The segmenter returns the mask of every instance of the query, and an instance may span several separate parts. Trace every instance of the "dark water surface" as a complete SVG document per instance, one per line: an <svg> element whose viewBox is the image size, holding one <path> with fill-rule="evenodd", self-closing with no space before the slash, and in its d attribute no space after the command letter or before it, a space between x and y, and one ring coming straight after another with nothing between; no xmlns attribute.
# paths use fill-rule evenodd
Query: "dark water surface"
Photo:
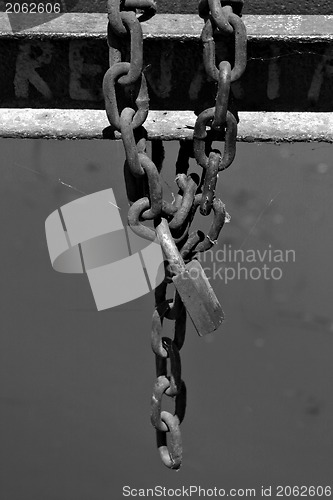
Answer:
<svg viewBox="0 0 333 500"><path fill-rule="evenodd" d="M333 444L333 312L332 308L333 244L332 224L333 208L333 146L323 144L275 145L239 144L236 161L228 171L220 174L217 193L225 203L232 220L225 227L215 251L220 250L214 273L212 258L205 266L228 319L218 332L200 339L190 323L182 355L183 375L188 391L188 406L182 430L184 452L182 469L177 473L167 470L160 462L149 417L151 392L154 380L154 358L150 348L150 330L153 294L103 312L96 311L87 278L83 275L61 274L53 271L49 260L44 231L45 220L52 211L78 197L112 186L125 222L127 206L122 177L123 148L121 144L96 141L70 142L1 140L1 323L0 414L1 500L101 500L122 498L122 487L145 488L161 485L170 488L193 485L209 488L256 488L259 498L261 485L302 486L332 485ZM252 279L245 279L245 274L226 283L223 272L225 266L237 267L237 262L226 264L221 258L224 247L255 252L292 250L295 257L287 262L268 262L267 252L264 263L271 268L280 267L282 279L265 279L252 270ZM165 195L170 201L177 188L173 180L177 146L166 144L166 159L163 174ZM195 226L207 229L209 221L197 216ZM264 265L257 261L244 264L248 270ZM171 334L170 326L166 324L166 334Z"/></svg>

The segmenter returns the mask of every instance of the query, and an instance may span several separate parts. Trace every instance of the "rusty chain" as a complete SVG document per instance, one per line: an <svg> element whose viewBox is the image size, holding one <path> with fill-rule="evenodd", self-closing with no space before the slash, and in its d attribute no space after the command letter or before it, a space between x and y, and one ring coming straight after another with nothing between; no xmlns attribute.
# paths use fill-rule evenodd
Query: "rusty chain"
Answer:
<svg viewBox="0 0 333 500"><path fill-rule="evenodd" d="M201 36L203 47L203 57L204 65L207 75L218 83L215 107L209 108L201 112L197 118L194 131L194 152L197 163L204 169L205 175L202 201L199 209L203 215L207 215L211 209L214 189L217 181L218 172L229 167L233 161L236 153L237 119L229 109L230 105L230 94L231 84L239 79L246 69L247 57L247 35L245 26L240 17L243 4L243 0L230 0L226 1L214 0L199 0L199 15L204 18L205 23ZM233 36L234 46L233 68L228 60L221 60L216 67L216 43L222 37L222 41ZM224 155L218 151L214 151L208 146L212 141L206 129L208 125L212 126L210 133L225 133Z"/></svg>
<svg viewBox="0 0 333 500"><path fill-rule="evenodd" d="M162 141L152 142L152 159L147 155L146 148L147 135L144 125L149 109L149 99L147 83L143 70L143 37L140 23L155 15L156 7L154 0L108 0L108 21L109 68L104 76L103 87L106 111L112 134L115 130L121 132L126 158L124 166L124 175L129 206L128 223L135 233L148 240L156 240L157 229L169 233L176 245L176 250L186 263L215 244L226 219L225 205L214 195L219 171L228 168L235 156L237 129L237 120L229 108L230 85L244 73L246 62L246 30L240 18L243 0L199 0L199 14L205 21L202 36L204 65L208 76L217 82L216 105L201 112L197 118L192 141L180 141L180 147L176 168L176 181L179 191L174 201L170 203L163 199L161 172L164 155ZM186 404L186 387L181 375L180 351L184 343L187 313L179 294L176 289L173 299L167 298L167 289L175 272L169 262L165 262L165 280L155 289L155 307L152 320L151 345L156 361L156 379L153 390L151 405L151 421L156 430L157 445L163 464L172 469L179 469L182 461L182 448L180 426L185 414ZM216 66L215 40L221 36L234 39L235 53L233 68L228 60L223 60ZM198 230L190 234L190 227L198 207L202 215L209 215L213 209L213 219L207 235ZM162 335L164 318L174 321L174 339ZM201 178L196 174L188 175L189 161L194 157L203 170ZM162 410L163 395L173 398L175 402L174 414ZM224 154L212 149L212 142L216 137L225 141ZM152 220L155 228L148 227L142 222Z"/></svg>

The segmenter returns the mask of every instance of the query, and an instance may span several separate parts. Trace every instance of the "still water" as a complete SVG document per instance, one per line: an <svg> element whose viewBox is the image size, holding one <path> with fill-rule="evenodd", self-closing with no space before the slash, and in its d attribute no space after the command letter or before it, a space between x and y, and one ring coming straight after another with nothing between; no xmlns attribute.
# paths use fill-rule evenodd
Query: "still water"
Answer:
<svg viewBox="0 0 333 500"><path fill-rule="evenodd" d="M217 194L224 202L231 219L222 231L218 244L203 264L225 311L226 321L218 332L199 339L190 322L182 355L183 376L188 390L187 412L181 428L183 440L183 466L177 474L161 465L150 420L150 400L154 377L154 358L150 348L150 325L154 298L152 293L117 307L97 313L86 276L59 273L51 268L43 226L48 215L62 205L80 197L112 186L124 222L128 208L122 179L123 145L104 141L57 142L53 141L1 140L1 320L0 415L1 498L5 500L104 500L122 497L122 487L149 488L159 485L171 488L194 485L204 488L255 488L259 498L261 486L332 485L333 441L332 355L333 339L332 280L333 146L324 144L279 145L239 144L234 165L220 175ZM174 177L177 143L167 143L163 174L163 189L168 201L177 192ZM194 227L205 230L210 222L198 216ZM171 326L166 324L166 334L171 335Z"/></svg>

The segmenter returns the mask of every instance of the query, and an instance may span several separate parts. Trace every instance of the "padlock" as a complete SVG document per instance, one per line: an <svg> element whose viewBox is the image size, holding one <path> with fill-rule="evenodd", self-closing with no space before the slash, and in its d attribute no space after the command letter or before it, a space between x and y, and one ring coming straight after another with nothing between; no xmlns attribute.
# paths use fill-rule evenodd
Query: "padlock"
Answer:
<svg viewBox="0 0 333 500"><path fill-rule="evenodd" d="M173 239L166 219L162 218L156 229L158 239L169 265L170 271L174 274L172 280L179 295L199 335L202 336L215 331L224 320L224 314L221 306L209 281L204 272L200 263L196 260L191 261L185 265L184 261L179 252Z"/></svg>

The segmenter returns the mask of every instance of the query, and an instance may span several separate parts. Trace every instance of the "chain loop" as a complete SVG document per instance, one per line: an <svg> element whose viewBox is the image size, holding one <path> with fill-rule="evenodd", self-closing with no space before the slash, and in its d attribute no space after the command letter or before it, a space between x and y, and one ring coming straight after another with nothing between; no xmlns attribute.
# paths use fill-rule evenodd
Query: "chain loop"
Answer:
<svg viewBox="0 0 333 500"><path fill-rule="evenodd" d="M214 198L212 206L214 213L213 222L212 220L211 226L204 240L200 241L195 248L195 253L206 251L210 249L213 245L217 243L218 236L223 227L225 222L226 216L225 206L221 200L217 198Z"/></svg>
<svg viewBox="0 0 333 500"><path fill-rule="evenodd" d="M194 152L196 160L202 168L207 169L209 165L209 159L206 154L205 139L206 141L207 135L206 126L214 119L215 113L215 107L211 108L208 108L201 113L198 117L195 124L193 139L194 139ZM225 138L224 153L220 160L219 171L228 168L235 158L236 150L237 128L237 123L233 114L229 111L227 111L226 118L226 127Z"/></svg>
<svg viewBox="0 0 333 500"><path fill-rule="evenodd" d="M140 164L139 155L136 145L135 139L133 131L133 124L135 112L132 108L124 108L121 114L120 119L120 130L122 135L122 139L125 151L126 156L126 160L129 166L131 172L134 176L139 177L144 175L144 170Z"/></svg>
<svg viewBox="0 0 333 500"><path fill-rule="evenodd" d="M173 342L179 352L183 345L185 338L186 315L186 311L184 306L177 291L176 290L174 299L165 300L165 289L167 284L165 282L160 285L164 287L162 298L157 301L153 315L152 323L151 346L154 353L162 358L168 358L168 352L163 343L162 334L163 322L164 318L171 320L175 320L175 330Z"/></svg>
<svg viewBox="0 0 333 500"><path fill-rule="evenodd" d="M216 130L221 130L225 125L227 117L227 110L229 102L229 97L231 81L231 64L227 61L222 61L219 65L219 73L218 88L216 100L214 119L212 123L212 128Z"/></svg>
<svg viewBox="0 0 333 500"><path fill-rule="evenodd" d="M166 431L160 431L156 430L156 441L162 462L169 468L175 470L179 469L182 463L182 445L181 434L179 426L179 421L177 417L165 412L162 417L165 423L170 434L170 442L168 447L167 440L167 435Z"/></svg>
<svg viewBox="0 0 333 500"><path fill-rule="evenodd" d="M157 377L153 390L151 405L151 421L153 426L159 431L168 432L168 425L164 422L164 418L167 414L171 413L161 410L162 400L163 395L171 386L169 379L164 375L162 375ZM178 426L182 421L185 415L186 403L186 386L182 381L179 391L175 397L175 409L174 416L176 416L178 421Z"/></svg>
<svg viewBox="0 0 333 500"><path fill-rule="evenodd" d="M213 200L215 196L215 190L218 177L220 159L220 155L212 151L209 156L208 167L205 173L204 183L203 187L202 196L200 204L200 213L205 216L210 214L212 208Z"/></svg>
<svg viewBox="0 0 333 500"><path fill-rule="evenodd" d="M148 19L154 15L156 11L156 5L154 1L150 0L108 0L107 4L108 16L109 22L112 30L118 37L122 37L126 35L127 31L122 21L121 10L134 10L139 9L144 11L144 15L139 18L139 21L143 21Z"/></svg>
<svg viewBox="0 0 333 500"><path fill-rule="evenodd" d="M228 20L234 29L235 41L235 59L234 66L231 71L231 83L239 79L246 69L247 57L247 37L245 25L241 19L235 14L230 11L230 7L226 6L221 9L228 14ZM216 54L215 47L215 42L213 34L214 31L213 22L209 17L206 22L202 32L203 53L204 65L206 73L214 80L218 82L219 80L219 70L216 66L215 61Z"/></svg>
<svg viewBox="0 0 333 500"><path fill-rule="evenodd" d="M140 223L139 219L143 211L147 210L150 206L150 202L148 197L143 197L138 200L134 203L133 203L129 209L128 216L128 224L133 232L139 236L143 238L154 242L156 238L156 234L154 230Z"/></svg>
<svg viewBox="0 0 333 500"><path fill-rule="evenodd" d="M243 9L244 0L223 0L219 2L221 6L229 5L232 6L233 10L236 14L240 16L241 15L242 7ZM210 9L209 2L208 0L200 0L198 9L199 11L199 16L205 19L209 14ZM219 9L219 6L217 6L217 9Z"/></svg>
<svg viewBox="0 0 333 500"><path fill-rule="evenodd" d="M201 0L199 3L199 15L205 18L209 15L209 11L210 11L216 25L219 30L224 33L229 34L233 33L233 28L228 21L228 19L223 11L220 0Z"/></svg>
<svg viewBox="0 0 333 500"><path fill-rule="evenodd" d="M177 211L172 220L169 224L170 229L175 229L179 228L183 224L189 213L192 205L197 187L199 183L199 180L196 175L188 176L188 177L184 174L179 174L176 178L176 182L178 186L182 189L183 193L182 200L180 205Z"/></svg>
<svg viewBox="0 0 333 500"><path fill-rule="evenodd" d="M167 358L164 357L156 356L156 373L157 377L162 375L167 376L167 359L171 360L170 361L170 377L167 378L170 380L170 386L165 392L165 394L171 397L176 396L180 392L181 378L181 364L179 351L176 344L168 337L162 337L162 343L167 353Z"/></svg>
<svg viewBox="0 0 333 500"><path fill-rule="evenodd" d="M150 209L142 213L141 217L145 220L149 220L154 219L161 214L162 208L162 201L163 192L162 188L161 179L157 168L153 161L149 158L147 154L143 153L138 153L139 161L142 168L143 168L148 180L148 191L150 203Z"/></svg>
<svg viewBox="0 0 333 500"><path fill-rule="evenodd" d="M186 243L182 248L180 253L184 260L190 260L194 258L196 254L209 250L217 241L219 235L224 225L226 218L225 206L219 198L214 198L212 205L214 216L209 230L206 235L201 231L194 231L189 237ZM202 199L202 195L199 195L199 199L197 200L197 204L200 205Z"/></svg>
<svg viewBox="0 0 333 500"><path fill-rule="evenodd" d="M125 0L124 5L124 10L128 9L126 10L135 9L141 11L141 15L137 18L141 22L143 22L149 19L155 15L157 10L156 6L156 2L153 0Z"/></svg>
<svg viewBox="0 0 333 500"><path fill-rule="evenodd" d="M104 75L103 84L103 90L105 98L105 105L108 119L112 127L118 131L120 131L120 117L117 102L115 86L116 84L116 80L121 75L128 74L130 69L130 63L124 62L114 64L111 68L110 67ZM133 129L143 125L147 117L149 108L149 99L146 78L142 73L140 85L135 102L137 109L133 118Z"/></svg>
<svg viewBox="0 0 333 500"><path fill-rule="evenodd" d="M130 69L128 73L120 78L119 78L118 82L122 85L126 85L135 83L139 79L142 72L143 62L143 40L142 29L140 24L134 12L121 12L121 19L123 23L128 31L130 36Z"/></svg>
<svg viewBox="0 0 333 500"><path fill-rule="evenodd" d="M130 206L139 199L145 196L144 189L144 177L135 177L132 173L127 161L125 161L124 166L124 177L127 197L129 205Z"/></svg>
<svg viewBox="0 0 333 500"><path fill-rule="evenodd" d="M115 64L121 62L122 58L121 49L121 42L119 37L115 35L115 34L110 23L108 23L107 30L107 41L109 48L109 66L111 67Z"/></svg>
<svg viewBox="0 0 333 500"><path fill-rule="evenodd" d="M107 2L107 7L109 23L113 33L114 33L119 37L124 36L128 33L122 22L120 8L120 3L125 3L120 0L113 0Z"/></svg>

